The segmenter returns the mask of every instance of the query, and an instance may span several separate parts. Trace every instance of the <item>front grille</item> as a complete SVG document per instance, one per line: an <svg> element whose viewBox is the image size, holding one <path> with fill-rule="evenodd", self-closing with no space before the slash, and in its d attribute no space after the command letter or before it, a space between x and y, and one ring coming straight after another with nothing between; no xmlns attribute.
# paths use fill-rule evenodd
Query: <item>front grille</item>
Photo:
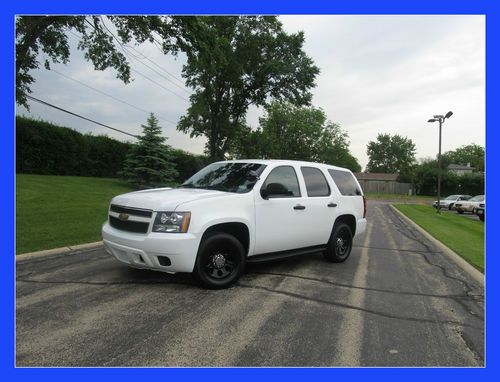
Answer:
<svg viewBox="0 0 500 382"><path fill-rule="evenodd" d="M139 209L114 205L112 204L110 207L110 211L118 213L125 213L131 215L145 217L152 217L152 212L151 210Z"/></svg>
<svg viewBox="0 0 500 382"><path fill-rule="evenodd" d="M130 220L123 221L113 216L109 216L109 222L111 226L117 229L131 232L140 233L147 233L148 231L149 223L145 222L130 221Z"/></svg>

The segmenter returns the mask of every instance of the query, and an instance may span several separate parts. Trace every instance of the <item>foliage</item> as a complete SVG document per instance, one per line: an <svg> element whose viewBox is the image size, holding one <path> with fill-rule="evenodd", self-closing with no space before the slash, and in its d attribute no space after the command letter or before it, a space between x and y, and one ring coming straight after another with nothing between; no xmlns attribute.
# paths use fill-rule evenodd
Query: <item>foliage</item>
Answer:
<svg viewBox="0 0 500 382"><path fill-rule="evenodd" d="M151 113L146 125L142 125L143 130L143 134L138 137L138 142L131 147L127 154L121 176L131 184L141 189L160 187L173 183L178 174L172 161L172 157L169 146L164 144L166 138L161 136L161 128L158 124L157 118Z"/></svg>
<svg viewBox="0 0 500 382"><path fill-rule="evenodd" d="M436 214L435 210L429 206L405 204L407 205L395 205L399 210L437 239L457 253L474 266L484 273L484 224L477 219L469 219L459 216L455 213L448 213Z"/></svg>
<svg viewBox="0 0 500 382"><path fill-rule="evenodd" d="M183 69L183 76L187 79L185 83L195 91L190 97L191 105L178 124L178 129L193 136L206 136L208 140L207 145L207 152L212 160L223 159L237 135L244 127L247 108L252 104L259 106L267 105L270 99L284 99L296 104L308 104L312 98L309 89L313 87L315 78L320 71L302 49L304 41L304 33L287 34L276 17L252 17L174 17L172 23L175 30L177 48L187 55L187 62Z"/></svg>
<svg viewBox="0 0 500 382"><path fill-rule="evenodd" d="M390 134L378 134L376 141L370 141L367 146L367 153L369 160L366 170L367 172L382 173L398 173L400 177L400 181L408 181L411 177L412 169L415 162L415 145L411 139L396 134L391 136Z"/></svg>
<svg viewBox="0 0 500 382"><path fill-rule="evenodd" d="M452 194L464 194L473 195L484 194L484 175L481 173L477 173L458 175L447 170L445 163L442 164L441 187L441 195L446 196ZM418 195L437 195L438 167L437 160L424 160L415 167L414 172L414 184Z"/></svg>
<svg viewBox="0 0 500 382"><path fill-rule="evenodd" d="M29 108L26 97L34 80L30 72L40 67L39 52L43 52L46 57L43 64L46 69L50 69L50 63L68 63L70 56L70 51L68 41L68 32L82 34L77 48L85 52L85 59L92 62L96 70L104 70L108 68L114 68L117 72L117 77L126 83L130 82L130 67L125 56L122 52L121 45L132 42L139 44L145 41L155 42L154 32L167 36L172 34L167 19L159 16L21 16L16 18L16 102ZM162 44L163 50L175 53L176 49L166 38ZM115 28L116 34L111 31L111 25Z"/></svg>
<svg viewBox="0 0 500 382"><path fill-rule="evenodd" d="M116 177L129 150L130 144L121 142L105 136L84 135L74 130L64 127L54 125L50 123L19 116L16 116L16 173L32 173L50 175L70 175L104 177Z"/></svg>
<svg viewBox="0 0 500 382"><path fill-rule="evenodd" d="M472 167L474 167L474 171L483 172L485 167L484 165L485 157L485 152L484 147L476 144L470 144L459 147L455 150L446 152L442 156L442 160L444 165L453 164L465 165L469 162Z"/></svg>
<svg viewBox="0 0 500 382"><path fill-rule="evenodd" d="M205 156L191 154L179 149L172 149L170 153L172 158L172 162L175 163L175 167L178 173L175 179L175 183L184 183L187 179L193 175L201 169L210 163L209 159Z"/></svg>
<svg viewBox="0 0 500 382"><path fill-rule="evenodd" d="M100 230L103 223L106 219L108 204L113 196L131 191L130 185L116 179L64 176L55 176L24 174L16 174L16 253L22 253L98 241L102 239Z"/></svg>
<svg viewBox="0 0 500 382"><path fill-rule="evenodd" d="M360 171L361 167L357 161L350 153L348 148L349 144L348 135L340 126L327 120L324 111L318 108L302 106L297 106L283 102L273 102L266 110L266 115L260 119L260 127L255 131L248 129L239 131L239 136L232 152L233 156L241 158L247 157L300 160L327 163L349 168L353 171Z"/></svg>

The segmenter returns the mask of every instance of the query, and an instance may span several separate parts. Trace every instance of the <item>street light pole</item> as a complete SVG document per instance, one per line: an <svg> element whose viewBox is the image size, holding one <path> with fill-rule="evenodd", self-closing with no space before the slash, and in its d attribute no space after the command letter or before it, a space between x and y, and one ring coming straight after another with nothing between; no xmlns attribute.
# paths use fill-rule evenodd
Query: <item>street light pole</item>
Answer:
<svg viewBox="0 0 500 382"><path fill-rule="evenodd" d="M437 197L437 204L436 209L438 214L440 214L441 207L440 203L441 193L441 154L442 132L442 125L445 121L447 119L451 117L453 113L450 110L445 116L441 115L436 115L431 119L428 120L428 122L439 122L439 140L438 163L438 174Z"/></svg>

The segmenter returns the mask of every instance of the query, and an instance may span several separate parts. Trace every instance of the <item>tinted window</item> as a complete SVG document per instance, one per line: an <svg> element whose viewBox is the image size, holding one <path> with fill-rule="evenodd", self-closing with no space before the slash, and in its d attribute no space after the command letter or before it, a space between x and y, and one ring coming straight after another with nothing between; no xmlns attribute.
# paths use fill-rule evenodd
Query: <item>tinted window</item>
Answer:
<svg viewBox="0 0 500 382"><path fill-rule="evenodd" d="M252 174L252 170L258 177L267 166L257 163L223 162L221 163L214 163L204 168L190 178L183 184L179 187L186 188L191 188L210 189L228 192L245 193L251 190L255 184L257 180Z"/></svg>
<svg viewBox="0 0 500 382"><path fill-rule="evenodd" d="M339 170L329 169L328 171L338 188L342 195L350 196L361 195L361 191L358 187L353 175L347 171L343 171Z"/></svg>
<svg viewBox="0 0 500 382"><path fill-rule="evenodd" d="M301 167L301 171L303 175L306 186L308 196L311 197L326 196L330 195L330 189L326 180L323 174L319 169L311 167Z"/></svg>
<svg viewBox="0 0 500 382"><path fill-rule="evenodd" d="M300 197L300 190L296 174L294 168L290 166L280 166L271 171L263 185L261 191L261 195L264 197L276 198L285 197Z"/></svg>

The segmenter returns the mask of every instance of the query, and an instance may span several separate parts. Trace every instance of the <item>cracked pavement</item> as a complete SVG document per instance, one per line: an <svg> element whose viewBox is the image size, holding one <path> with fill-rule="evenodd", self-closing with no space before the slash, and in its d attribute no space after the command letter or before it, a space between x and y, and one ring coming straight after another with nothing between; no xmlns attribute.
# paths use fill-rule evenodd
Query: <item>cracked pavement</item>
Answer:
<svg viewBox="0 0 500 382"><path fill-rule="evenodd" d="M16 366L484 366L484 290L466 273L397 215L388 205L382 202L368 202L368 232L357 239L349 259L343 264L326 263L319 253L267 264L249 265L240 281L233 287L221 291L203 290L195 285L190 275L182 274L171 275L129 268L105 253L103 248L18 262L16 268Z"/></svg>

